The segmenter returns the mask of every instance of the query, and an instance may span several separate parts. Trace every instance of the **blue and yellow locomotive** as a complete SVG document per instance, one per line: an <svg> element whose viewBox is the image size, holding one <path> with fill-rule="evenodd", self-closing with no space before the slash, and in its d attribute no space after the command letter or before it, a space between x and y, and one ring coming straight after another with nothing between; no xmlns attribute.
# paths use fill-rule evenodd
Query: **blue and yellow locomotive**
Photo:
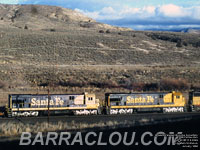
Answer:
<svg viewBox="0 0 200 150"><path fill-rule="evenodd" d="M33 116L46 115L50 113L50 115L59 114L89 115L106 114L130 114L142 112L157 112L168 113L175 112L196 111L200 111L200 92L193 92L195 91L189 93L189 98L187 101L181 92L164 92L142 93L105 93L105 99L100 103L99 99L97 99L95 94L83 93L85 94L50 94L52 95L45 94L41 95L35 94L13 94L9 95L8 102L8 106L5 107L5 111L1 112L6 116L10 117L21 116Z"/></svg>
<svg viewBox="0 0 200 150"><path fill-rule="evenodd" d="M7 116L11 117L18 116L35 116L44 115L50 112L51 112L51 116L53 114L67 114L84 115L97 114L100 112L99 103L99 99L96 98L95 94L91 94L85 93L83 94L55 94L51 95L45 94L41 95L33 94L25 94L27 95L21 94L15 94L9 95L9 102L6 111Z"/></svg>
<svg viewBox="0 0 200 150"><path fill-rule="evenodd" d="M162 112L166 113L169 112L182 112L186 111L186 100L182 93L178 92L170 92L162 93L164 92L160 92L158 93L106 93L105 96L105 105L104 109L107 114L122 114L138 112Z"/></svg>

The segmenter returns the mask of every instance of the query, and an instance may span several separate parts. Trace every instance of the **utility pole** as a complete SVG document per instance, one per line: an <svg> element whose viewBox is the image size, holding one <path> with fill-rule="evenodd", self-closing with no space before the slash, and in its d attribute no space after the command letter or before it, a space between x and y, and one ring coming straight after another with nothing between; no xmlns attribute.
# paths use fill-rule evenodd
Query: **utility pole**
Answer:
<svg viewBox="0 0 200 150"><path fill-rule="evenodd" d="M49 109L50 107L50 90L48 88L48 126L49 124L50 111Z"/></svg>

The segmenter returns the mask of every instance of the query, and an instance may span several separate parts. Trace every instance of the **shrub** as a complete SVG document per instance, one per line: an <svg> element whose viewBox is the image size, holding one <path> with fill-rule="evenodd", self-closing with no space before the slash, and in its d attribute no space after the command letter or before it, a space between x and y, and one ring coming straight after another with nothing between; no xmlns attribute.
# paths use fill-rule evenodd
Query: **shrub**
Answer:
<svg viewBox="0 0 200 150"><path fill-rule="evenodd" d="M55 32L57 30L53 29L50 29L51 32Z"/></svg>
<svg viewBox="0 0 200 150"><path fill-rule="evenodd" d="M135 91L143 91L145 84L140 82L141 83L133 83L132 85L132 89Z"/></svg>
<svg viewBox="0 0 200 150"><path fill-rule="evenodd" d="M6 88L4 87L6 86L5 83L3 81L0 81L0 89Z"/></svg>
<svg viewBox="0 0 200 150"><path fill-rule="evenodd" d="M182 44L185 46L188 46L188 43L185 41L184 40Z"/></svg>
<svg viewBox="0 0 200 150"><path fill-rule="evenodd" d="M106 33L110 33L112 32L108 29L107 31L106 29Z"/></svg>
<svg viewBox="0 0 200 150"><path fill-rule="evenodd" d="M82 22L81 24L80 22L80 27L87 28L91 28L95 26L93 23L87 22Z"/></svg>
<svg viewBox="0 0 200 150"><path fill-rule="evenodd" d="M160 85L160 89L165 91L174 90L187 90L189 89L189 85L186 80L180 79L163 79L162 81L161 79Z"/></svg>
<svg viewBox="0 0 200 150"><path fill-rule="evenodd" d="M60 81L59 80L58 85L63 86L77 87L84 87L88 84L85 82L77 81L73 79L70 79L66 81Z"/></svg>
<svg viewBox="0 0 200 150"><path fill-rule="evenodd" d="M177 37L178 36L165 35L154 33L150 34L145 34L150 37L154 40L159 39L160 40L172 42L178 43L178 41L181 41L181 38Z"/></svg>
<svg viewBox="0 0 200 150"><path fill-rule="evenodd" d="M120 86L126 89L132 90L133 89L131 80L128 78L124 78L126 79L121 80L119 84L120 84Z"/></svg>
<svg viewBox="0 0 200 150"><path fill-rule="evenodd" d="M32 6L31 9L31 13L35 15L36 14L38 14L38 11L36 7L34 6Z"/></svg>
<svg viewBox="0 0 200 150"><path fill-rule="evenodd" d="M132 37L136 37L135 33L134 35L133 33Z"/></svg>
<svg viewBox="0 0 200 150"><path fill-rule="evenodd" d="M49 83L45 82L41 83L37 86L44 86L45 87L49 85Z"/></svg>
<svg viewBox="0 0 200 150"><path fill-rule="evenodd" d="M158 91L159 87L157 83L148 83L144 85L143 90L144 91Z"/></svg>
<svg viewBox="0 0 200 150"><path fill-rule="evenodd" d="M182 44L181 40L179 40L176 45L176 47L182 47Z"/></svg>
<svg viewBox="0 0 200 150"><path fill-rule="evenodd" d="M195 84L197 85L191 85L191 90L200 91L200 84Z"/></svg>
<svg viewBox="0 0 200 150"><path fill-rule="evenodd" d="M96 82L90 82L89 84L90 86L94 86L98 88L115 88L119 87L116 82L115 82L111 80L106 80L108 81Z"/></svg>
<svg viewBox="0 0 200 150"><path fill-rule="evenodd" d="M197 48L200 47L200 41L196 42L195 42L191 45L194 45L192 46Z"/></svg>
<svg viewBox="0 0 200 150"><path fill-rule="evenodd" d="M26 25L25 24L24 29L28 29L28 26Z"/></svg>
<svg viewBox="0 0 200 150"><path fill-rule="evenodd" d="M99 33L104 33L104 30L99 30Z"/></svg>

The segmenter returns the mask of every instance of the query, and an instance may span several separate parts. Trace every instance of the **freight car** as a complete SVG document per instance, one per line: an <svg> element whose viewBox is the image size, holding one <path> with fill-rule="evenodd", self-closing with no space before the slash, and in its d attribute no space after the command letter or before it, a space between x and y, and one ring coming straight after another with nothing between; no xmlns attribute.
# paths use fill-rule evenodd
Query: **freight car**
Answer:
<svg viewBox="0 0 200 150"><path fill-rule="evenodd" d="M170 112L182 112L186 111L187 108L186 101L185 97L179 92L170 92L162 93L164 92L160 92L158 93L106 93L105 96L105 101L104 112L106 112L106 114L131 114L135 112L161 112L165 113Z"/></svg>
<svg viewBox="0 0 200 150"><path fill-rule="evenodd" d="M59 113L80 115L84 114L85 115L96 114L100 113L99 100L97 99L96 98L95 94L91 94L85 93L83 94L65 94L59 95L55 94L51 95L39 95L25 94L27 95L21 94L15 94L9 95L9 100L8 105L6 109L6 116L10 117L21 116L36 116L48 114L50 112L51 116L53 114L61 114Z"/></svg>

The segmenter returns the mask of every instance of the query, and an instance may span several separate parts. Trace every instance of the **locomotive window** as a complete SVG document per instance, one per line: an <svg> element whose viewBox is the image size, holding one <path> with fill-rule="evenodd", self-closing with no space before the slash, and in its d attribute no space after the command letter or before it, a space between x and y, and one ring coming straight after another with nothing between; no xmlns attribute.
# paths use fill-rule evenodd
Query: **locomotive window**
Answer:
<svg viewBox="0 0 200 150"><path fill-rule="evenodd" d="M93 100L93 97L88 97L88 100Z"/></svg>
<svg viewBox="0 0 200 150"><path fill-rule="evenodd" d="M177 99L180 99L180 96L176 96Z"/></svg>
<svg viewBox="0 0 200 150"><path fill-rule="evenodd" d="M70 100L74 100L74 96L70 96L69 98Z"/></svg>
<svg viewBox="0 0 200 150"><path fill-rule="evenodd" d="M163 95L159 95L159 98L163 98Z"/></svg>
<svg viewBox="0 0 200 150"><path fill-rule="evenodd" d="M110 98L110 101L113 102L118 102L122 100L119 98Z"/></svg>
<svg viewBox="0 0 200 150"><path fill-rule="evenodd" d="M200 92L198 93L194 93L195 98L196 97L200 97Z"/></svg>

